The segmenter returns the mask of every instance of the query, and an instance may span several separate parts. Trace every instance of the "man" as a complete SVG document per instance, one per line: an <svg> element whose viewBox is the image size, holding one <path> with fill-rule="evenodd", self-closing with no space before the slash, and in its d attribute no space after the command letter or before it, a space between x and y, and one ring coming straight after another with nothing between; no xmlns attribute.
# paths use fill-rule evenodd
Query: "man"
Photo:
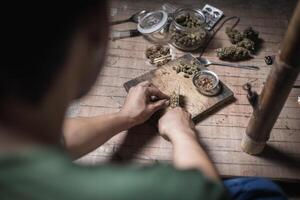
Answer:
<svg viewBox="0 0 300 200"><path fill-rule="evenodd" d="M188 199L227 199L225 190L213 165L197 141L193 124L188 113L180 108L173 109L167 113L159 120L158 127L160 134L169 140L173 146L173 165L158 165L150 167L138 168L131 166L108 165L93 167L76 166L69 157L78 158L95 149L118 133L148 120L152 114L168 105L168 97L148 82L144 82L131 89L122 108L119 112L91 118L76 118L64 120L66 109L71 101L87 93L95 81L103 63L108 39L108 10L106 1L91 0L63 2L53 0L49 1L45 0L30 5L30 1L20 2L16 5L12 2L4 6L7 10L12 11L3 26L4 38L2 47L6 52L0 75L0 93L1 97L0 116L0 199L28 199L32 200L39 199L82 199L86 200L95 199ZM156 96L158 100L154 102L150 101L152 96ZM66 153L61 147L66 148Z"/></svg>

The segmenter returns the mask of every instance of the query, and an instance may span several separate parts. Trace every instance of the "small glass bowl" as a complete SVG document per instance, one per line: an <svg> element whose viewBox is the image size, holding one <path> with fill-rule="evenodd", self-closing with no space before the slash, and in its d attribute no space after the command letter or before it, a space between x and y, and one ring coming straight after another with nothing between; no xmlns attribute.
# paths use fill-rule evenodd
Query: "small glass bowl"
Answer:
<svg viewBox="0 0 300 200"><path fill-rule="evenodd" d="M218 95L221 91L222 88L218 77L214 72L207 70L202 70L198 72L193 76L193 83L197 90L202 94L206 96L214 96ZM206 81L202 79L208 79L212 81L212 86L208 88L205 88L205 86L200 84L203 84L198 82L201 81Z"/></svg>

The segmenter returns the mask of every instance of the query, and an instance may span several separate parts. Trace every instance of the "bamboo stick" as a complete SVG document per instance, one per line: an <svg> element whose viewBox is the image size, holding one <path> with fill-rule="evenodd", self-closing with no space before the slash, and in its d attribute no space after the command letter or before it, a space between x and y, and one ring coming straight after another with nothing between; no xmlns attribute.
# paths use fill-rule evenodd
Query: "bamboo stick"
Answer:
<svg viewBox="0 0 300 200"><path fill-rule="evenodd" d="M261 153L266 145L266 143L270 136L270 133L286 101L300 70L300 1L295 10L282 44L282 47L278 54L277 58L274 65L269 74L266 82L256 104L254 105L254 109L244 136L242 140L241 146L244 151L250 154L257 154Z"/></svg>

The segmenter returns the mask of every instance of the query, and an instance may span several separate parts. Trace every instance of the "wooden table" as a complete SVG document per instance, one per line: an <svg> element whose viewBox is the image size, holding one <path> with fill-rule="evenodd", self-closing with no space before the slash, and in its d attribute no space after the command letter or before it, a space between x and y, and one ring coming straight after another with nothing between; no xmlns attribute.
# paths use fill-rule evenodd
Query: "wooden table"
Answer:
<svg viewBox="0 0 300 200"><path fill-rule="evenodd" d="M261 70L255 71L215 66L208 67L217 73L222 81L230 87L234 92L236 100L235 102L214 113L197 124L197 128L202 143L223 177L242 176L260 176L284 180L300 179L300 107L296 100L300 95L300 88L293 89L272 132L266 151L259 157L249 155L241 151L240 143L252 111L242 87L246 82L250 82L259 93L271 67L265 64L263 58L267 55L276 55L285 32L296 1L269 0L265 1L256 0L252 1L232 0L223 1L219 0L198 1L194 0L172 0L171 2L178 6L192 6L202 8L206 2L223 10L226 16L240 16L241 20L237 28L242 29L251 26L258 30L263 41L262 48L250 61L242 62L246 64L252 64L260 66ZM111 42L107 54L107 61L96 84L88 96L72 105L69 111L69 116L93 116L118 111L123 103L126 93L123 87L123 83L154 68L146 65L144 53L146 48L152 45L141 37L135 37ZM150 124L145 124L127 132L121 133L93 152L80 159L78 162L93 165L111 160L128 160L140 163L151 163L159 161L170 161L172 149L170 144L158 136L156 131ZM157 0L150 1L142 0L136 1L114 0L111 5L111 15L113 20L125 18L142 9L156 9L160 7L163 1ZM214 49L230 44L222 28L212 41L204 55L211 60L217 60ZM112 29L119 30L134 28L134 24L124 24L112 27ZM184 53L176 50L176 57ZM295 84L300 85L300 76Z"/></svg>

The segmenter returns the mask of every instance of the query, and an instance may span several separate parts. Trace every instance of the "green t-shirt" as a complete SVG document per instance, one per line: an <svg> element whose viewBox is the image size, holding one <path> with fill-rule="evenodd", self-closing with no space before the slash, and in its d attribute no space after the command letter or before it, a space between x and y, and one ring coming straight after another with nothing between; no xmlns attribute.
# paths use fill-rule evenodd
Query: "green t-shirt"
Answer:
<svg viewBox="0 0 300 200"><path fill-rule="evenodd" d="M190 200L196 200L227 199L226 192L222 185L214 182L204 176L198 170L176 170L172 166L159 164L149 167L144 167L112 165L107 165L91 167L79 166L75 164L66 156L58 150L50 149L36 149L33 151L27 151L22 153L0 154L0 199L3 200L108 200L159 200L166 199L175 200L179 199Z"/></svg>

